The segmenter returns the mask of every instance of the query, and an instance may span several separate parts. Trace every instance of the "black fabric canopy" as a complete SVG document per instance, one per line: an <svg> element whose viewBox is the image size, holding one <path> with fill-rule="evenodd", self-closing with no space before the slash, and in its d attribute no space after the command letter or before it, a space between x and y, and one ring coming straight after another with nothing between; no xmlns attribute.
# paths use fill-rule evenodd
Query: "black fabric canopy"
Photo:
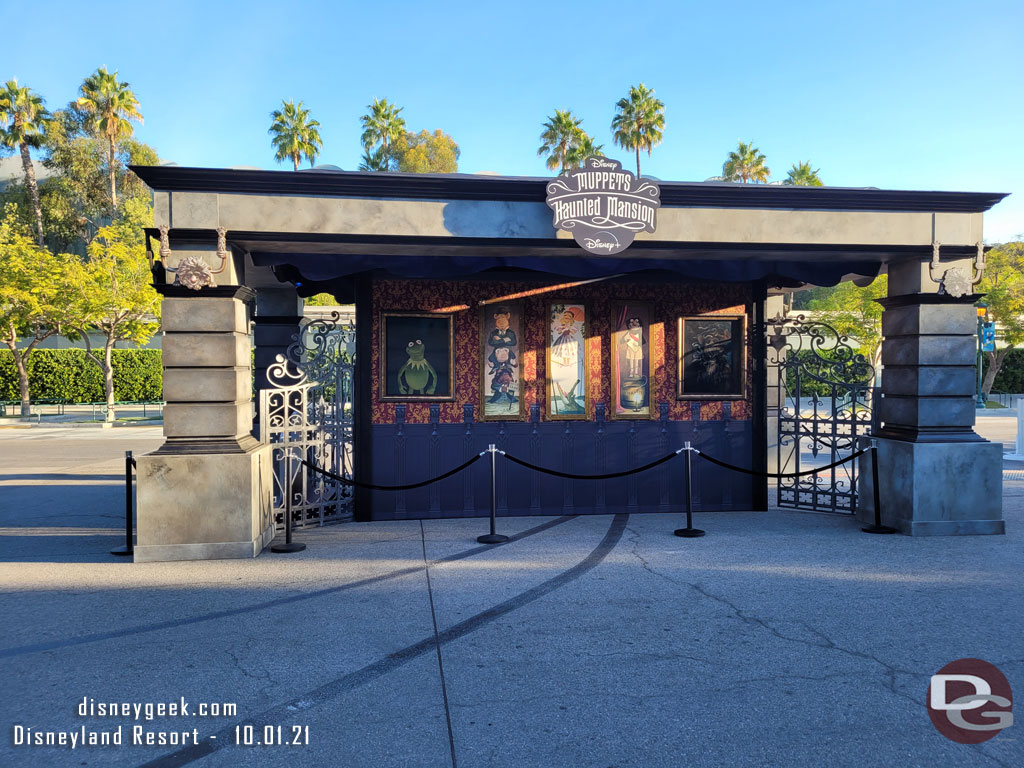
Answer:
<svg viewBox="0 0 1024 768"><path fill-rule="evenodd" d="M316 293L318 287L335 293L351 283L352 275L371 271L396 277L442 279L465 278L487 272L515 270L582 279L641 273L657 273L665 279L746 282L766 279L769 285L789 286L807 283L822 286L837 284L848 274L876 277L882 265L881 261L854 261L826 259L810 261L764 259L736 260L702 260L631 257L627 258L601 258L577 256L562 258L539 258L527 256L422 256L274 253L251 253L254 265L272 267L279 278L297 284L301 294Z"/></svg>

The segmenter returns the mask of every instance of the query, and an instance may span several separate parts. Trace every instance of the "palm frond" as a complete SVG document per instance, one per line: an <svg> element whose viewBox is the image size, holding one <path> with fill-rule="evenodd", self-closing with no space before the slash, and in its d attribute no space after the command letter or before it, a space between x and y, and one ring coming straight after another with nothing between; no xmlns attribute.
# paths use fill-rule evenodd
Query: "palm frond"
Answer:
<svg viewBox="0 0 1024 768"><path fill-rule="evenodd" d="M271 113L272 123L268 131L272 136L271 143L275 150L275 158L279 163L290 159L296 169L304 156L313 166L322 146L318 121L310 119L310 111L304 107L301 101L296 104L290 101L282 101L282 110L276 110Z"/></svg>

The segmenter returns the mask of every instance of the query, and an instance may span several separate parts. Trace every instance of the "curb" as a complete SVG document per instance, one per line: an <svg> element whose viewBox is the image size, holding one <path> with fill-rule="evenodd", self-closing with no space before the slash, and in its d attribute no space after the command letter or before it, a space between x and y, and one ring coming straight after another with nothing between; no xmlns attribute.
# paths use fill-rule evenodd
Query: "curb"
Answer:
<svg viewBox="0 0 1024 768"><path fill-rule="evenodd" d="M39 423L25 422L7 425L0 424L0 429L98 429L150 427L163 427L162 419L152 421L126 422L45 422Z"/></svg>

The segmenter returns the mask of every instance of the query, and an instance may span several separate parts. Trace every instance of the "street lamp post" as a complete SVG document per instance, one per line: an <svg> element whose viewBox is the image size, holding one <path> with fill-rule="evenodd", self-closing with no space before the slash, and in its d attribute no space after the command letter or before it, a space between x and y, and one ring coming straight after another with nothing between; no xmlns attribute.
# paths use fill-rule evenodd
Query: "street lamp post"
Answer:
<svg viewBox="0 0 1024 768"><path fill-rule="evenodd" d="M976 305L977 319L977 393L976 407L979 409L985 409L986 405L982 389L983 377L983 359L982 354L984 322L987 315L987 304L984 302L980 302Z"/></svg>

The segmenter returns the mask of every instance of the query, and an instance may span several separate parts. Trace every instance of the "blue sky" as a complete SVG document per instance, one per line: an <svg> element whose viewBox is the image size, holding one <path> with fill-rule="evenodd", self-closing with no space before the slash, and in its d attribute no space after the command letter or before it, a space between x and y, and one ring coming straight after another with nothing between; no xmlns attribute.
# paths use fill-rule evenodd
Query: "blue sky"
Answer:
<svg viewBox="0 0 1024 768"><path fill-rule="evenodd" d="M864 1L855 2L458 2L221 2L41 2L31 8L30 35L7 34L0 55L0 77L16 76L58 109L74 97L81 80L99 65L118 70L137 92L146 123L136 133L166 160L192 166L275 166L267 132L269 114L284 99L303 100L321 124L325 150L318 161L356 170L361 152L359 119L374 96L402 105L410 129L444 129L461 145L460 171L547 176L537 152L542 124L555 108L570 108L609 154L629 164L630 155L612 144L609 126L617 99L642 80L666 103L665 140L642 165L643 171L666 180L700 180L719 174L726 155L739 140L752 141L765 153L774 179L782 179L793 162L810 160L827 185L1014 192L986 217L986 239L994 243L1024 232L1024 39L1024 2ZM7 21L15 17L15 3L5 0Z"/></svg>

